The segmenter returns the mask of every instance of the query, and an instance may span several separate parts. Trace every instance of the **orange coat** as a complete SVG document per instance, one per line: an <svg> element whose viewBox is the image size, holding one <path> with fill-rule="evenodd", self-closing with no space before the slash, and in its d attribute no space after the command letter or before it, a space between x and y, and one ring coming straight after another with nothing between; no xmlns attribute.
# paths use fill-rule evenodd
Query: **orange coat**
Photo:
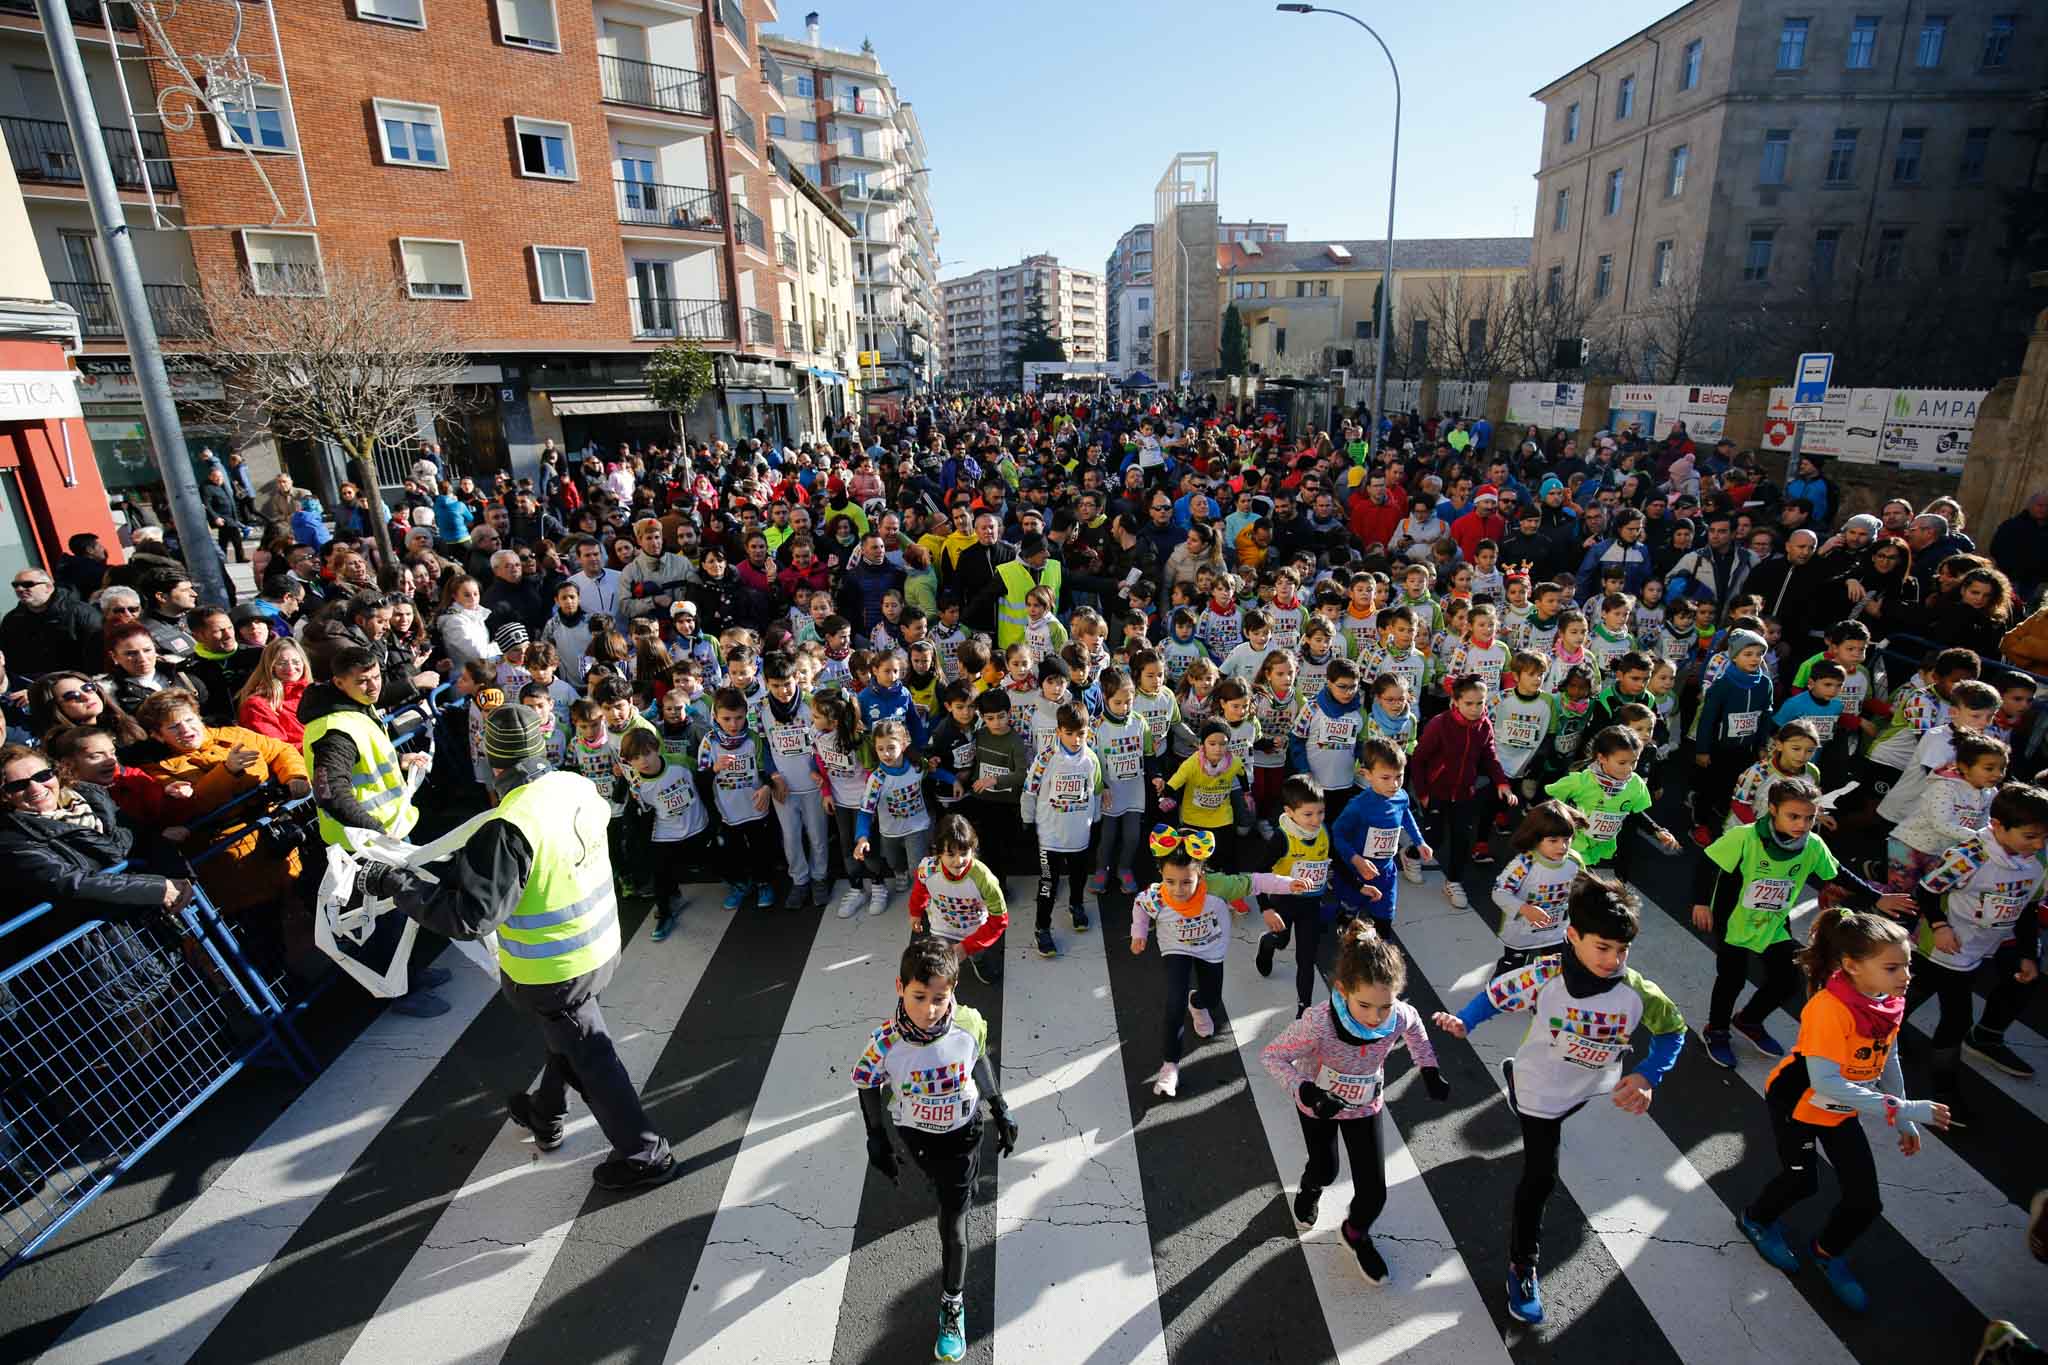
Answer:
<svg viewBox="0 0 2048 1365"><path fill-rule="evenodd" d="M236 726L209 727L199 747L188 754L164 755L144 765L142 770L160 784L183 780L193 785L194 795L185 801L164 800L162 818L167 825L188 824L202 819L228 801L271 779L282 783L307 780L308 772L299 750L279 740ZM200 866L200 880L216 905L225 913L278 902L286 882L301 875L303 861L295 848L281 858L262 849L258 833L251 831L234 840L224 853ZM254 750L259 758L240 774L233 772L225 763L230 752L238 746Z"/></svg>
<svg viewBox="0 0 2048 1365"><path fill-rule="evenodd" d="M2002 637L2001 650L2007 662L2034 673L2048 673L2048 607L2044 607L2017 624Z"/></svg>

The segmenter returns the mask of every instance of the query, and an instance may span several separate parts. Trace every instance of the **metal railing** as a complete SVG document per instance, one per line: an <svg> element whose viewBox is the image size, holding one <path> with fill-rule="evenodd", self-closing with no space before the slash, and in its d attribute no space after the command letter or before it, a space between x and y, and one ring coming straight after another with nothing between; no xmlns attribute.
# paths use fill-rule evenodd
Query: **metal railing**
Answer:
<svg viewBox="0 0 2048 1365"><path fill-rule="evenodd" d="M651 338L678 338L700 340L728 340L733 338L731 312L723 300L678 299L657 297L641 297L631 301L635 336Z"/></svg>
<svg viewBox="0 0 2048 1365"><path fill-rule="evenodd" d="M66 8L73 22L98 26L102 23L101 7L96 0L67 0ZM124 4L109 6L114 30L133 31L138 27L132 7ZM0 0L0 13L39 17L36 0Z"/></svg>
<svg viewBox="0 0 2048 1365"><path fill-rule="evenodd" d="M773 317L765 311L754 307L743 306L740 310L746 340L755 344L771 345L774 341Z"/></svg>
<svg viewBox="0 0 2048 1365"><path fill-rule="evenodd" d="M82 170L67 126L63 121L7 116L0 118L0 131L4 136L16 177L25 181L82 186ZM102 126L101 135L118 187L137 190L152 187L159 192L175 192L177 184L168 160L168 147L160 131L140 131L141 159L136 156L136 143L125 128Z"/></svg>
<svg viewBox="0 0 2048 1365"><path fill-rule="evenodd" d="M879 119L884 119L889 115L883 101L877 96L867 96L859 95L843 92L834 106L839 111Z"/></svg>
<svg viewBox="0 0 2048 1365"><path fill-rule="evenodd" d="M57 300L70 305L79 315L83 334L88 337L115 337L123 334L110 283L96 282L51 281L51 286ZM198 291L178 284L144 284L145 297L159 337L186 338L202 335Z"/></svg>
<svg viewBox="0 0 2048 1365"><path fill-rule="evenodd" d="M757 48L762 83L782 94L784 90L785 75L779 60L764 45Z"/></svg>
<svg viewBox="0 0 2048 1365"><path fill-rule="evenodd" d="M805 349L805 341L802 323L795 319L789 319L786 323L787 340L788 348L795 351L801 351Z"/></svg>
<svg viewBox="0 0 2048 1365"><path fill-rule="evenodd" d="M736 36L741 47L745 48L748 43L748 24L736 0L719 0L717 12L721 25Z"/></svg>
<svg viewBox="0 0 2048 1365"><path fill-rule="evenodd" d="M723 227L719 197L707 188L670 185L643 181L615 180L620 221L633 224L681 228L699 231L717 231Z"/></svg>
<svg viewBox="0 0 2048 1365"><path fill-rule="evenodd" d="M600 54L601 94L606 101L706 117L710 114L710 85L707 73L604 54Z"/></svg>
<svg viewBox="0 0 2048 1365"><path fill-rule="evenodd" d="M760 217L741 203L732 204L735 236L740 242L751 245L765 252L767 248L766 229Z"/></svg>
<svg viewBox="0 0 2048 1365"><path fill-rule="evenodd" d="M796 242L792 235L786 232L778 234L778 243L780 259L784 265L793 269L798 265L798 258Z"/></svg>
<svg viewBox="0 0 2048 1365"><path fill-rule="evenodd" d="M723 108L728 133L751 150L758 151L759 135L755 119L730 95L724 95Z"/></svg>

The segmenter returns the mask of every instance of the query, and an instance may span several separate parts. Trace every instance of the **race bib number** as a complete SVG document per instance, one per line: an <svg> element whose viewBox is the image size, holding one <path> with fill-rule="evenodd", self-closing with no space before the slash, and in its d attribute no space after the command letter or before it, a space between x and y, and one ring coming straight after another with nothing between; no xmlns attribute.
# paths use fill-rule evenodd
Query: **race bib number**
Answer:
<svg viewBox="0 0 2048 1365"><path fill-rule="evenodd" d="M1753 910L1769 913L1782 913L1788 909L1794 887L1793 879L1783 878L1758 878L1750 881L1745 889L1744 903Z"/></svg>
<svg viewBox="0 0 2048 1365"><path fill-rule="evenodd" d="M783 757L800 757L809 751L809 737L802 729L793 727L783 727L771 730L771 741L772 751L777 755Z"/></svg>
<svg viewBox="0 0 2048 1365"><path fill-rule="evenodd" d="M1982 923L2001 926L2015 923L2026 906L2029 896L2025 891L1988 891L1981 896L1979 918Z"/></svg>
<svg viewBox="0 0 2048 1365"><path fill-rule="evenodd" d="M1308 892L1320 891L1327 885L1330 864L1328 859L1302 859L1294 862L1291 871L1291 876L1306 886Z"/></svg>
<svg viewBox="0 0 2048 1365"><path fill-rule="evenodd" d="M1338 751L1348 751L1356 747L1359 736L1359 725L1351 717L1340 720L1326 722L1323 735L1318 747Z"/></svg>
<svg viewBox="0 0 2048 1365"><path fill-rule="evenodd" d="M992 762L981 762L978 771L979 775L1000 780L1010 775L1012 770L1006 765Z"/></svg>
<svg viewBox="0 0 2048 1365"><path fill-rule="evenodd" d="M1515 715L1508 718L1502 734L1502 746L1516 749L1534 749L1539 742L1540 726L1538 719L1531 716Z"/></svg>
<svg viewBox="0 0 2048 1365"><path fill-rule="evenodd" d="M716 784L720 789L731 791L749 790L759 785L752 762L741 759L730 759L716 769Z"/></svg>
<svg viewBox="0 0 2048 1365"><path fill-rule="evenodd" d="M1727 717L1727 733L1732 738L1748 738L1756 733L1761 712L1749 711L1748 712L1730 713Z"/></svg>
<svg viewBox="0 0 2048 1365"><path fill-rule="evenodd" d="M1200 809L1207 810L1219 809L1227 802L1228 794L1226 790L1215 788L1202 788L1192 791L1193 805Z"/></svg>
<svg viewBox="0 0 2048 1365"><path fill-rule="evenodd" d="M1553 1034L1551 1041L1552 1054L1567 1063L1588 1069L1598 1070L1613 1064L1627 1045L1623 1040L1612 1041L1588 1038L1571 1032L1561 1031Z"/></svg>
<svg viewBox="0 0 2048 1365"><path fill-rule="evenodd" d="M1326 1064L1319 1071L1316 1083L1319 1088L1341 1100L1349 1107L1368 1106L1377 1100L1384 1080L1381 1073L1352 1074L1339 1072Z"/></svg>
<svg viewBox="0 0 2048 1365"><path fill-rule="evenodd" d="M1077 810L1086 805L1089 793L1089 783L1085 776L1074 774L1067 774L1057 777L1053 785L1052 800L1056 808L1063 811Z"/></svg>
<svg viewBox="0 0 2048 1365"><path fill-rule="evenodd" d="M1622 829L1626 816L1623 812L1600 811L1592 813L1588 818L1588 835L1594 842L1602 842L1614 839Z"/></svg>
<svg viewBox="0 0 2048 1365"><path fill-rule="evenodd" d="M1813 725L1819 737L1820 741L1824 744L1832 740L1835 734L1838 719L1836 715L1815 714L1806 718Z"/></svg>
<svg viewBox="0 0 2048 1365"><path fill-rule="evenodd" d="M1218 941L1222 936L1222 927L1217 917L1207 912L1192 916L1185 916L1168 910L1159 916L1161 923L1169 926L1163 937L1170 937L1175 947L1190 951L1206 947Z"/></svg>
<svg viewBox="0 0 2048 1365"><path fill-rule="evenodd" d="M1379 861L1393 857L1398 849L1401 829L1374 827L1368 830L1364 844L1364 855L1368 860Z"/></svg>
<svg viewBox="0 0 2048 1365"><path fill-rule="evenodd" d="M905 1102L904 1111L910 1126L923 1131L935 1133L949 1132L960 1126L961 1096L955 1095L910 1099Z"/></svg>

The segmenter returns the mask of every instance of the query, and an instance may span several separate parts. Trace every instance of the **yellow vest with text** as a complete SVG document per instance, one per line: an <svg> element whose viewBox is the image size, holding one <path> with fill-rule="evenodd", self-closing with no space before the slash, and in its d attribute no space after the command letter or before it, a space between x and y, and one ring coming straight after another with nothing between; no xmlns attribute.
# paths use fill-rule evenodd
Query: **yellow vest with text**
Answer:
<svg viewBox="0 0 2048 1365"><path fill-rule="evenodd" d="M343 733L353 741L357 753L350 778L354 799L368 811L385 833L401 839L415 826L419 815L409 796L396 750L382 724L361 711L337 711L317 718L305 727L302 748L308 772L314 767L313 751L316 742L331 732ZM344 827L324 810L318 810L318 828L324 844L339 845L345 843Z"/></svg>
<svg viewBox="0 0 2048 1365"><path fill-rule="evenodd" d="M588 779L567 771L549 773L510 792L492 814L511 823L526 837L534 856L524 893L510 918L497 929L500 970L510 980L521 985L554 985L586 974L617 958L621 948L615 889L606 841L611 806Z"/></svg>
<svg viewBox="0 0 2048 1365"><path fill-rule="evenodd" d="M1025 598L1035 586L1044 586L1052 593L1057 611L1062 579L1062 564L1049 557L1044 568L1035 579L1032 571L1022 560L1012 560L997 567L997 575L1004 589L996 604L996 641L999 651L1024 640L1028 615Z"/></svg>

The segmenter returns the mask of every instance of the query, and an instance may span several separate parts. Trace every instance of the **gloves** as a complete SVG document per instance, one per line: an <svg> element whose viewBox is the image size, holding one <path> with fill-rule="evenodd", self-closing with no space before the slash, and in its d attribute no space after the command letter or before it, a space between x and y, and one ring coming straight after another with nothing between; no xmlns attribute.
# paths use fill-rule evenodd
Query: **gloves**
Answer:
<svg viewBox="0 0 2048 1365"><path fill-rule="evenodd" d="M868 1159L870 1165L887 1177L893 1184L898 1182L899 1161L887 1132L881 1128L869 1128L867 1135Z"/></svg>
<svg viewBox="0 0 2048 1365"><path fill-rule="evenodd" d="M1012 1156L1020 1133L1011 1116L1006 1104L999 1098L991 1098L990 1103L990 1116L995 1127L998 1150L1005 1157Z"/></svg>
<svg viewBox="0 0 2048 1365"><path fill-rule="evenodd" d="M1335 1118L1346 1106L1344 1102L1312 1082L1303 1082L1299 1088L1300 1102L1317 1118L1326 1120Z"/></svg>
<svg viewBox="0 0 2048 1365"><path fill-rule="evenodd" d="M1447 1101L1451 1092L1451 1085L1443 1076L1439 1068L1434 1066L1420 1068L1424 1085L1430 1097L1438 1102Z"/></svg>
<svg viewBox="0 0 2048 1365"><path fill-rule="evenodd" d="M630 589L630 596L636 599L641 599L650 595L651 586L645 579L635 580Z"/></svg>
<svg viewBox="0 0 2048 1365"><path fill-rule="evenodd" d="M367 859L362 862L358 878L358 886L365 899L394 899L402 887L399 868L390 864Z"/></svg>

